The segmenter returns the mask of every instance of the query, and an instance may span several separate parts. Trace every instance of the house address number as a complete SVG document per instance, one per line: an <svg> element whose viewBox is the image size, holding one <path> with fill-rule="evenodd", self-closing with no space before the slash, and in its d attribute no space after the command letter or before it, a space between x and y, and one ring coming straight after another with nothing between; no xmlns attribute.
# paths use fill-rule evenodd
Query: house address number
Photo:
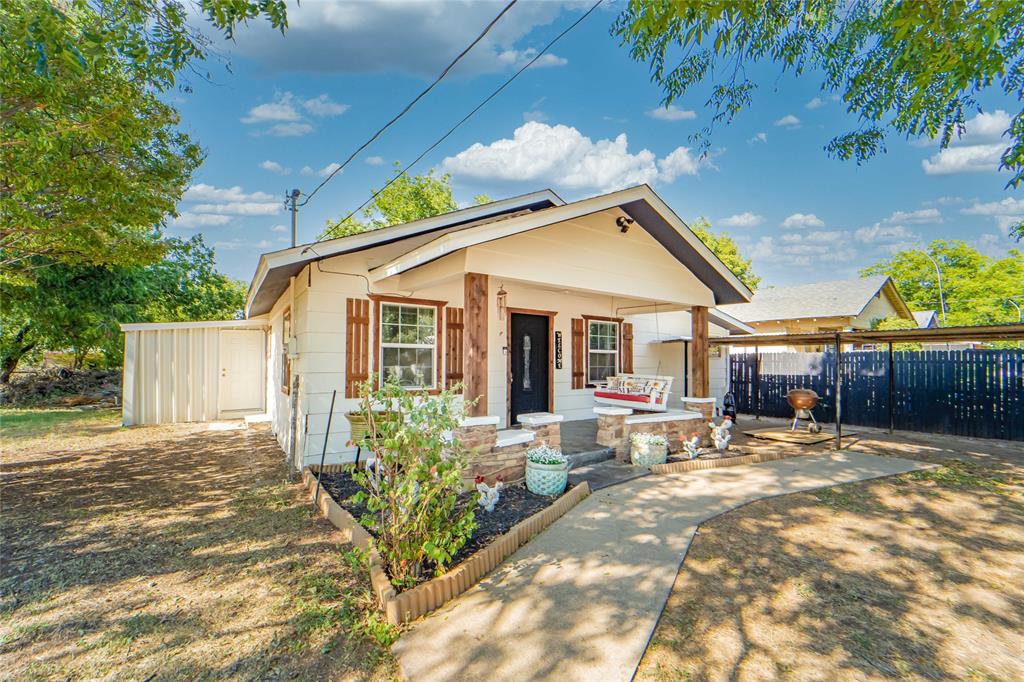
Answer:
<svg viewBox="0 0 1024 682"><path fill-rule="evenodd" d="M562 335L561 331L555 331L555 369L562 369L563 365Z"/></svg>

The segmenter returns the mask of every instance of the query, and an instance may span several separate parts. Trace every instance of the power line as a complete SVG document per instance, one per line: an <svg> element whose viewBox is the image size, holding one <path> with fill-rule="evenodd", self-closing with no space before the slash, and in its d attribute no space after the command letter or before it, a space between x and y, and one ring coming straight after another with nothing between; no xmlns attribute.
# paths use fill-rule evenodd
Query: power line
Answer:
<svg viewBox="0 0 1024 682"><path fill-rule="evenodd" d="M515 5L518 0L511 0L502 10L465 49L457 55L453 61L449 63L431 84L421 92L398 113L359 147L339 166L329 173L325 179L310 192L300 206L307 204L317 192L352 161L356 156L373 142L412 108L437 85L443 80L459 61L475 47L489 32L498 21Z"/></svg>
<svg viewBox="0 0 1024 682"><path fill-rule="evenodd" d="M467 114L457 123L412 161L403 168L380 189L374 192L370 197L338 223L340 225L344 224L358 212L364 208L385 190L404 175L429 153L437 147L467 121L509 85L521 74L545 54L551 47L583 21L601 5L604 0L598 0L588 10L553 39L528 62Z"/></svg>

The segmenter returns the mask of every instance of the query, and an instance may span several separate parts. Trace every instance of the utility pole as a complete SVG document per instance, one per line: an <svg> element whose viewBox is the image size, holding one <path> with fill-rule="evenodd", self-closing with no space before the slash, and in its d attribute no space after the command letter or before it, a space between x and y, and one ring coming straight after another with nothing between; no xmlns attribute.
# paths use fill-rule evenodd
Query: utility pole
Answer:
<svg viewBox="0 0 1024 682"><path fill-rule="evenodd" d="M291 214L291 246L293 247L297 246L297 200L301 193L299 189L293 189L286 196L286 203L289 207Z"/></svg>
<svg viewBox="0 0 1024 682"><path fill-rule="evenodd" d="M926 248L921 250L927 258L931 261L935 268L937 276L939 296L940 296L940 304L942 315L942 319L943 327L947 326L946 321L946 313L942 285L941 271L938 263L928 252Z"/></svg>

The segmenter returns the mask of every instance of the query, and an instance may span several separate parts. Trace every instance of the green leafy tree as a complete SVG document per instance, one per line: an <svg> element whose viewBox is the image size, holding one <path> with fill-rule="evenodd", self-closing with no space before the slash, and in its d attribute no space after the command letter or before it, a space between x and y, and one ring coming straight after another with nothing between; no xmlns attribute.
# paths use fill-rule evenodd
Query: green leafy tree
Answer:
<svg viewBox="0 0 1024 682"><path fill-rule="evenodd" d="M986 88L997 88L1019 102L1024 94L1024 2L1020 0L991 0L922 2L918 0L759 0L739 3L728 0L631 0L612 28L635 60L650 64L651 79L663 89L665 105L689 95L698 85L711 83L707 106L714 112L708 126L697 136L706 152L715 123L730 123L738 113L752 103L757 84L746 67L756 62L770 62L793 74L820 77L822 92L840 95L848 111L860 119L854 130L837 135L824 147L831 156L861 162L884 150L888 134L935 139L943 149L962 131L966 115L980 109L976 96ZM1024 111L1016 113L1007 132L1009 139L999 165L1013 174L1008 185L1017 186L1024 177Z"/></svg>
<svg viewBox="0 0 1024 682"><path fill-rule="evenodd" d="M1004 258L997 259L984 255L963 241L953 240L935 240L927 248L927 253L938 263L942 276L942 292L946 307L947 326L995 324L1018 321L1016 309L1009 303L1012 299L1020 305L1024 299L1024 253L1017 249L1011 249ZM933 263L921 249L910 249L898 252L890 259L861 270L861 276L889 275L909 306L915 310L941 310L937 274Z"/></svg>
<svg viewBox="0 0 1024 682"><path fill-rule="evenodd" d="M743 257L735 240L726 232L715 232L706 218L702 217L688 226L728 268L752 291L756 290L761 278L754 273L752 266L752 260Z"/></svg>
<svg viewBox="0 0 1024 682"><path fill-rule="evenodd" d="M179 114L161 97L176 86L177 73L206 59L210 43L189 23L186 7L175 0L140 2L129 0L13 0L0 4L0 69L3 172L0 176L0 264L6 278L32 276L39 259L72 265L128 266L159 261L164 243L152 237L156 228L171 214L191 175L203 159L199 147L177 128ZM237 24L262 15L282 31L286 24L284 0L200 0L196 5L213 26L230 37Z"/></svg>
<svg viewBox="0 0 1024 682"><path fill-rule="evenodd" d="M450 174L435 176L433 169L422 175L411 176L400 172L400 164L395 163L397 179L383 189L361 213L361 220L353 216L334 221L328 220L325 229L319 238L323 240L347 236L392 225L405 223L453 211L459 208L453 194ZM473 199L478 204L488 203L490 198L482 194Z"/></svg>
<svg viewBox="0 0 1024 682"><path fill-rule="evenodd" d="M871 327L877 330L892 330L913 329L917 329L917 324L910 320L896 316L893 316L873 321ZM922 346L921 343L911 342L905 343L898 343L894 345L894 350L905 351L912 351L921 350Z"/></svg>
<svg viewBox="0 0 1024 682"><path fill-rule="evenodd" d="M117 266L69 265L57 262L32 262L39 266L31 280L0 282L0 293L4 301L0 331L0 383L8 383L11 375L25 355L37 350L72 350L76 368L91 350L101 350L108 366L120 365L123 351L123 339L119 325L123 322L152 322L233 318L241 315L246 289L243 283L231 279L215 270L213 251L204 244L201 235L188 240L168 239L162 246L168 255L162 260L150 266Z"/></svg>

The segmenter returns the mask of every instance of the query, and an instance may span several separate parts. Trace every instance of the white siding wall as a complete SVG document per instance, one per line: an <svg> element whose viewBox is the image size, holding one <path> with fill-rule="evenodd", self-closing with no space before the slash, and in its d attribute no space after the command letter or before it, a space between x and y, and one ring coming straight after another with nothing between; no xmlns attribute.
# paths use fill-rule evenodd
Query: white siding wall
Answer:
<svg viewBox="0 0 1024 682"><path fill-rule="evenodd" d="M127 425L211 421L219 418L220 338L221 330L244 328L262 331L262 322L224 321L196 322L170 328L131 329L125 332L125 353L123 383L123 423ZM260 371L260 366L254 366L253 371Z"/></svg>
<svg viewBox="0 0 1024 682"><path fill-rule="evenodd" d="M495 295L502 284L508 293L508 307L555 311L555 330L562 333L563 367L554 371L554 410L569 420L593 418L593 389L571 389L571 320L584 315L621 316L638 300L563 290L561 284L538 286L524 282L533 281L592 283L596 288L609 287L608 268L613 266L616 285L631 273L630 286L641 288L647 296L662 294L696 304L708 302L711 292L640 229L623 236L614 225L614 217L603 216L559 228L549 228L456 253L406 273L372 284L373 293L402 295L422 299L444 301L450 306L463 307L463 271L502 272L489 278L488 305L488 414L500 416L502 427L507 421L506 320L499 321ZM380 265L397 255L393 246L332 258L299 274L271 311L270 401L274 427L283 448L287 448L289 404L279 389L280 316L290 304L298 355L292 366L301 383L298 398L299 424L297 466L319 461L327 426L331 390L339 391L327 447L327 463L351 460L356 450L348 446L350 428L344 414L359 407L357 400L344 398L346 298L367 298L369 267ZM647 350L644 337L634 340L635 370L658 365L653 352L671 358L669 350ZM527 280L519 279L512 273L531 275ZM371 324L370 343L372 349L375 324ZM688 334L689 317L684 315L685 330ZM616 255L609 267L608 252ZM678 328L670 334L679 337Z"/></svg>

